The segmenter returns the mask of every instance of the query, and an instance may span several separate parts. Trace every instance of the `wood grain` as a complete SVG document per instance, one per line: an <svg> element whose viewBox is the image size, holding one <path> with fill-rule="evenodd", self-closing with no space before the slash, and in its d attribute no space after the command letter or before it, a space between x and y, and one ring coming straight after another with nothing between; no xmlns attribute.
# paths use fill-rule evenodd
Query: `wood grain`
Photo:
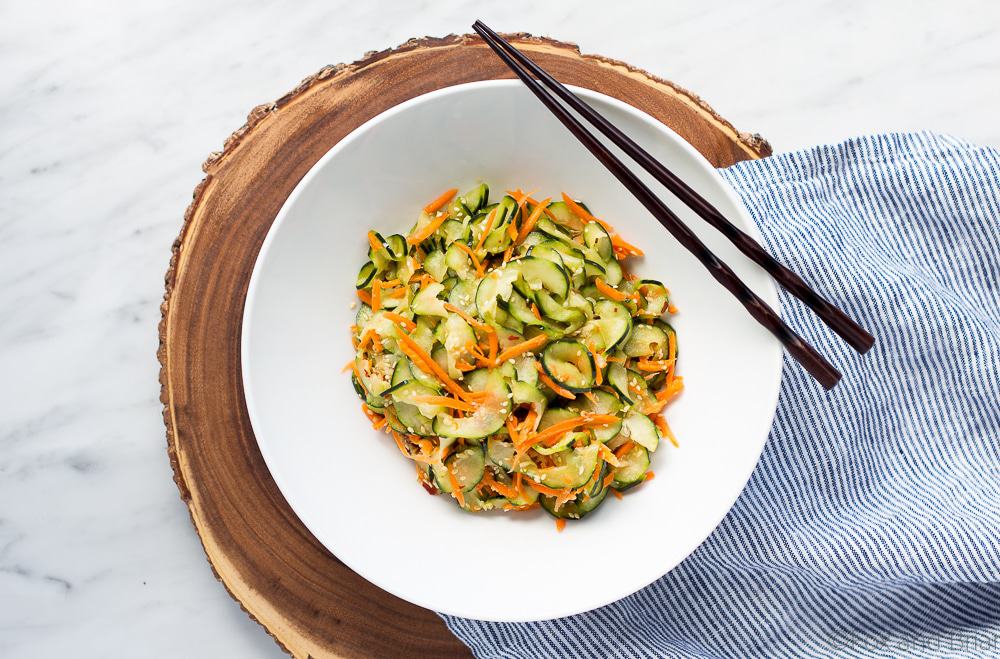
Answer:
<svg viewBox="0 0 1000 659"><path fill-rule="evenodd" d="M260 245L285 199L306 171L339 140L368 119L401 102L433 90L470 81L511 77L510 73L476 36L415 39L391 50L370 53L356 63L325 67L278 100L252 109L247 120L203 166L206 176L196 189L169 261L159 333L160 384L169 456L177 485L214 572L239 605L294 657L442 657L470 655L435 613L405 602L373 586L347 568L314 539L286 504L263 463L245 408L240 365L240 337L245 293ZM770 146L761 137L741 133L695 96L677 86L615 60L580 53L572 44L520 34L507 36L562 81L608 94L636 106L673 128L718 167L770 154Z"/></svg>

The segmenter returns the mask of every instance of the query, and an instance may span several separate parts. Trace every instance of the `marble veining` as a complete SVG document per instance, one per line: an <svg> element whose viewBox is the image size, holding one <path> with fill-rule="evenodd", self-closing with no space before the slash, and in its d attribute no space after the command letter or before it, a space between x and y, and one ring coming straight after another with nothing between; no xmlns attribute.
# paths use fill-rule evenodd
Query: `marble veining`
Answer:
<svg viewBox="0 0 1000 659"><path fill-rule="evenodd" d="M95 0L87 3L0 3L0 657L281 657L281 651L236 605L212 576L170 474L158 399L156 329L167 257L206 154L215 150L255 104L276 98L325 64L355 60L368 50L390 47L412 36L465 32L477 16L503 31L521 30L579 42L583 49L628 61L697 91L740 129L762 133L781 151L883 130L928 128L1000 146L1000 6L987 2L796 2L777 0L726 4L697 2L508 2L485 7L467 0L432 2L220 2Z"/></svg>

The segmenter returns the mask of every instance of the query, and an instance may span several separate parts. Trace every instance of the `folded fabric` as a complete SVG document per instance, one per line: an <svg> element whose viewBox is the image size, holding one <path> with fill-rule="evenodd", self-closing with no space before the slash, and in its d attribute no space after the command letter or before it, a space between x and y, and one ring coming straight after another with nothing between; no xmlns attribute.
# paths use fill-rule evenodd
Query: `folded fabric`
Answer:
<svg viewBox="0 0 1000 659"><path fill-rule="evenodd" d="M444 617L449 627L479 657L1000 657L1000 152L939 135L921 133L874 136L745 163L720 171L742 199L764 237L767 249L874 333L878 343L868 355L857 356L800 303L781 292L784 318L844 372L842 383L827 393L786 356L777 415L758 467L732 510L706 542L667 576L628 598L589 613L547 622L508 624Z"/></svg>

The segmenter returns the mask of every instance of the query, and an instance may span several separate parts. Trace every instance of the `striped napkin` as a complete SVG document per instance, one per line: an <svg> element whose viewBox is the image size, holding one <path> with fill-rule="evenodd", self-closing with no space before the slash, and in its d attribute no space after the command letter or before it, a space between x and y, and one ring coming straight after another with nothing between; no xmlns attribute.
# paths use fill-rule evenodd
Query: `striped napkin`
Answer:
<svg viewBox="0 0 1000 659"><path fill-rule="evenodd" d="M741 197L764 236L767 249L870 329L879 341L865 357L856 355L799 303L782 292L785 319L846 373L841 385L826 393L786 356L780 399L772 432L757 469L736 505L709 539L675 570L640 592L593 612L548 622L506 625L445 616L448 627L480 657L1000 657L1000 151L929 133L880 135L740 164L721 172Z"/></svg>

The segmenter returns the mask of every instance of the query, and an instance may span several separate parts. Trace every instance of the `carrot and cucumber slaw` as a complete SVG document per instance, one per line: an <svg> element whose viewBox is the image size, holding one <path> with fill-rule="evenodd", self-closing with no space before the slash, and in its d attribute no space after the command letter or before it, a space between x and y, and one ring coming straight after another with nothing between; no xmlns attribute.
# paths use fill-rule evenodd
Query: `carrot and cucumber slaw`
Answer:
<svg viewBox="0 0 1000 659"><path fill-rule="evenodd" d="M676 373L678 337L664 317L675 312L668 290L660 281L634 278L625 268L625 260L644 254L579 201L562 192L562 201L537 200L529 193L512 189L490 204L488 186L482 183L460 196L457 189L447 190L425 206L407 236L367 232L368 260L359 271L355 287L361 304L351 333L356 357L347 367L366 415L375 428L389 433L401 452L415 463L420 481L430 493L450 495L465 511L528 510L539 506L560 520L582 518L597 509L612 490L616 495L653 477L649 460L663 438L677 445L662 411L683 391L683 378Z"/></svg>

